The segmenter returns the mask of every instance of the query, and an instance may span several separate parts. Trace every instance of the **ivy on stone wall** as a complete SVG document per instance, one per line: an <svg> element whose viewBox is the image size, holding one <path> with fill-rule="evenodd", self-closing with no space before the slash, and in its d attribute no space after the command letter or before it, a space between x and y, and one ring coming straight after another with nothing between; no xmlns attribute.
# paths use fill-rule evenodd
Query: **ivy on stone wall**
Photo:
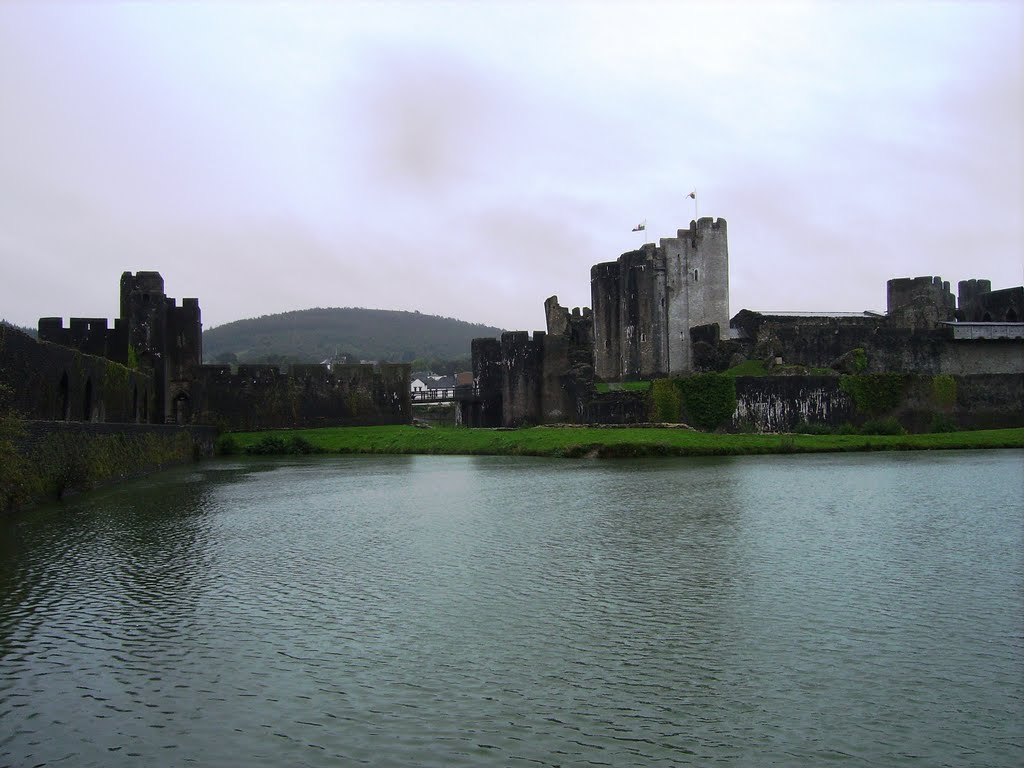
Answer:
<svg viewBox="0 0 1024 768"><path fill-rule="evenodd" d="M737 406L736 385L735 378L720 373L703 373L676 380L682 395L684 419L691 425L707 431L714 430L727 422L735 412Z"/></svg>
<svg viewBox="0 0 1024 768"><path fill-rule="evenodd" d="M954 406L956 402L957 392L957 384L956 380L953 376L944 374L936 375L932 378L932 402L935 407L942 410L951 410Z"/></svg>
<svg viewBox="0 0 1024 768"><path fill-rule="evenodd" d="M906 375L891 373L871 374L842 376L840 380L840 388L852 398L858 411L875 417L895 410L903 400L906 384Z"/></svg>
<svg viewBox="0 0 1024 768"><path fill-rule="evenodd" d="M712 373L702 373L683 378L663 379L655 380L652 384L649 397L649 416L652 421L674 423L684 420L692 426L709 431L725 424L734 414L737 404L735 378L726 374Z"/></svg>
<svg viewBox="0 0 1024 768"><path fill-rule="evenodd" d="M866 352L863 348L856 348L852 350L852 363L854 371L859 374L863 373L867 368L868 362Z"/></svg>
<svg viewBox="0 0 1024 768"><path fill-rule="evenodd" d="M16 449L13 440L21 435L23 428L22 421L9 409L13 398L13 390L0 382L0 515L24 502L29 496L28 479L29 465ZM0 335L4 331L0 325Z"/></svg>
<svg viewBox="0 0 1024 768"><path fill-rule="evenodd" d="M678 423L681 418L682 396L675 379L659 379L652 382L650 389L650 421L664 423Z"/></svg>
<svg viewBox="0 0 1024 768"><path fill-rule="evenodd" d="M29 485L32 496L46 495L60 497L69 489L82 490L98 484L139 474L153 468L187 461L193 457L193 441L188 432L183 431L172 434L130 434L93 435L59 431L49 435L30 451L29 462L32 469Z"/></svg>

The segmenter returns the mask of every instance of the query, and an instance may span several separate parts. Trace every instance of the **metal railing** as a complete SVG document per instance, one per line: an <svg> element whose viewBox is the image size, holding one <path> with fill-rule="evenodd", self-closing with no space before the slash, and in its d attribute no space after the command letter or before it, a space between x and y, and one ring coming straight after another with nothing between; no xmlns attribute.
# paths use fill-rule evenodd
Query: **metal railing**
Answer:
<svg viewBox="0 0 1024 768"><path fill-rule="evenodd" d="M471 398L479 395L479 389L477 385L473 384L467 384L453 387L417 390L411 391L411 401L415 403L434 402L444 402Z"/></svg>

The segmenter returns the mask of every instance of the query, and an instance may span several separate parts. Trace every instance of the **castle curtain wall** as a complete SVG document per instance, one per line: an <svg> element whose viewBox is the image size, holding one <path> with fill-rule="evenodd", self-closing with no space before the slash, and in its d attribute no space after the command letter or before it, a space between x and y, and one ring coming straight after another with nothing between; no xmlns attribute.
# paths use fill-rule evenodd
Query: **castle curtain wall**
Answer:
<svg viewBox="0 0 1024 768"><path fill-rule="evenodd" d="M113 361L33 338L11 327L0 325L0 381L13 392L12 409L26 419L129 423L147 422L156 404L154 381L147 373L131 370Z"/></svg>
<svg viewBox="0 0 1024 768"><path fill-rule="evenodd" d="M194 421L234 430L254 430L294 427L305 428L368 425L405 424L411 422L410 367L406 364L381 364L378 370L371 365L335 365L331 371L320 365L295 365L286 373L271 365L239 365L236 373L232 373L230 366L214 365L200 366L193 389Z"/></svg>

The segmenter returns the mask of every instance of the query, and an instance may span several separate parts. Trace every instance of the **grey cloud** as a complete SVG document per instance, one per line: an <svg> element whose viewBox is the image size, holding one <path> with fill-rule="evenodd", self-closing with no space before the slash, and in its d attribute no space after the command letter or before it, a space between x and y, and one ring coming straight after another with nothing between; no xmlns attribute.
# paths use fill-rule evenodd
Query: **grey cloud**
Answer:
<svg viewBox="0 0 1024 768"><path fill-rule="evenodd" d="M345 129L354 137L370 181L414 193L436 194L463 183L474 173L490 138L491 118L500 106L494 85L470 65L442 52L421 50L416 52L391 52L368 57L362 64L364 75L351 98L348 112L343 118Z"/></svg>

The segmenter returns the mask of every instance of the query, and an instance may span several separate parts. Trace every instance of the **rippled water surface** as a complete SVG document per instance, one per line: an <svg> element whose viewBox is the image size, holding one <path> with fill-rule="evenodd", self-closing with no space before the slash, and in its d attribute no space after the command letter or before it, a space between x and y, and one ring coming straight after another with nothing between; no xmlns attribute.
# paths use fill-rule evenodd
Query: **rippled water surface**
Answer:
<svg viewBox="0 0 1024 768"><path fill-rule="evenodd" d="M0 521L0 765L404 766L409 765L842 765L1019 766L1024 759L1024 452L1002 451L610 462L448 457L366 457L208 463Z"/></svg>

